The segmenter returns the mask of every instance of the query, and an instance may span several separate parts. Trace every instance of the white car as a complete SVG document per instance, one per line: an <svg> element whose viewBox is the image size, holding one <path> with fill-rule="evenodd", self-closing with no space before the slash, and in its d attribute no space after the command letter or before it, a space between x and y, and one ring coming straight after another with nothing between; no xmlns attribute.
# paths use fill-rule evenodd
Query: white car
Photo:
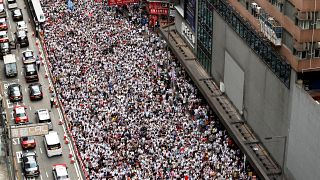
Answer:
<svg viewBox="0 0 320 180"><path fill-rule="evenodd" d="M70 180L70 179L68 175L67 168L66 164L57 164L53 165L52 169L53 175L55 180Z"/></svg>
<svg viewBox="0 0 320 180"><path fill-rule="evenodd" d="M8 5L8 9L13 9L18 7L17 4L16 0L7 0Z"/></svg>
<svg viewBox="0 0 320 180"><path fill-rule="evenodd" d="M22 30L27 31L27 24L23 21L19 21L18 20L17 24L16 28L17 26L17 31Z"/></svg>
<svg viewBox="0 0 320 180"><path fill-rule="evenodd" d="M4 6L4 4L2 3L0 3L0 17L6 17L6 12Z"/></svg>

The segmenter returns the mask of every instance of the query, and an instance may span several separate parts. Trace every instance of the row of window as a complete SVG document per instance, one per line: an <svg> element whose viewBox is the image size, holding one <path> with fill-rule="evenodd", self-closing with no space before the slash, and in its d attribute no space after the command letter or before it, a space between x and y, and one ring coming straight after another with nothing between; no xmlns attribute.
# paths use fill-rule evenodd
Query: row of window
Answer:
<svg viewBox="0 0 320 180"><path fill-rule="evenodd" d="M200 0L198 4L198 16L197 43L197 57L200 63L206 70L209 74L211 74L212 54L212 48L213 20L213 6L210 0Z"/></svg>
<svg viewBox="0 0 320 180"><path fill-rule="evenodd" d="M291 66L283 59L281 57L269 44L262 40L255 30L251 27L249 23L244 20L232 7L223 0L214 0L214 5L217 11L225 20L235 31L238 35L244 39L247 43L266 64L277 77L289 88L290 82Z"/></svg>

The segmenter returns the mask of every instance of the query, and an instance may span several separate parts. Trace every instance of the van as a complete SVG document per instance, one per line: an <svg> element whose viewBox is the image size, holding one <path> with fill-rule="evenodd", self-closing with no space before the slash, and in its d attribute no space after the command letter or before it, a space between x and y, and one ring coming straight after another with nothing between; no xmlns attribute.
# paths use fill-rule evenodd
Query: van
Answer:
<svg viewBox="0 0 320 180"><path fill-rule="evenodd" d="M14 54L8 54L3 57L4 61L4 65L5 71L4 70L6 77L16 77L18 73L17 68L16 58Z"/></svg>
<svg viewBox="0 0 320 180"><path fill-rule="evenodd" d="M47 123L48 125L49 130L53 130L53 127L50 115L50 111L47 109L40 109L36 111L36 115L38 123Z"/></svg>
<svg viewBox="0 0 320 180"><path fill-rule="evenodd" d="M44 144L47 154L48 157L57 156L62 155L62 147L59 138L58 133L54 131L50 131L47 135L44 136Z"/></svg>

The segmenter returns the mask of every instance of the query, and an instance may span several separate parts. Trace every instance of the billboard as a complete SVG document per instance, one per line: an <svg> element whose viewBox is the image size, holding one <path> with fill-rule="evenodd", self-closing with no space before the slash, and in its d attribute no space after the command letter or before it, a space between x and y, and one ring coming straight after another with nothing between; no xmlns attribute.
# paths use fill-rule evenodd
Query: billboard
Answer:
<svg viewBox="0 0 320 180"><path fill-rule="evenodd" d="M186 22L188 23L191 28L194 33L195 31L195 27L196 15L195 17L196 11L196 0L185 0L185 14L184 14Z"/></svg>
<svg viewBox="0 0 320 180"><path fill-rule="evenodd" d="M46 123L36 123L38 124L20 125L12 125L10 129L11 129L11 138L17 138L29 136L37 136L44 135L48 134L49 130L48 124Z"/></svg>

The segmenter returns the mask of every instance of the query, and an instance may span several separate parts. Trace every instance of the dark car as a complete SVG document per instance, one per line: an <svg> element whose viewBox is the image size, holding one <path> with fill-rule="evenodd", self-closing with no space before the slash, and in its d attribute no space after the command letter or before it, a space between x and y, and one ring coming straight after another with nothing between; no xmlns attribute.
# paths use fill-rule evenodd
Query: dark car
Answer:
<svg viewBox="0 0 320 180"><path fill-rule="evenodd" d="M32 82L39 81L38 72L37 73L36 63L32 62L33 63L28 63L24 65L24 68L25 78L27 82Z"/></svg>
<svg viewBox="0 0 320 180"><path fill-rule="evenodd" d="M28 47L29 45L29 43L27 35L27 31L23 30L20 30L16 32L17 43L20 44L20 47Z"/></svg>
<svg viewBox="0 0 320 180"><path fill-rule="evenodd" d="M18 21L22 21L23 19L23 15L21 9L17 8L16 8L12 10L11 9L12 15L13 22L14 20L15 22Z"/></svg>
<svg viewBox="0 0 320 180"><path fill-rule="evenodd" d="M4 56L8 54L11 54L11 50L9 42L4 42L0 43L0 55Z"/></svg>
<svg viewBox="0 0 320 180"><path fill-rule="evenodd" d="M18 84L12 84L8 86L8 96L10 101L13 102L18 102L23 100L23 95L21 90L21 86Z"/></svg>
<svg viewBox="0 0 320 180"><path fill-rule="evenodd" d="M23 172L26 178L38 177L40 173L39 166L37 160L37 156L35 152L25 152L27 153L23 153L21 157L21 163Z"/></svg>
<svg viewBox="0 0 320 180"><path fill-rule="evenodd" d="M41 100L43 97L42 89L42 85L39 83L33 83L29 85L29 95L31 100Z"/></svg>
<svg viewBox="0 0 320 180"><path fill-rule="evenodd" d="M36 142L34 137L32 136L26 136L28 137L24 137L20 138L21 146L23 150L32 149L34 149L36 146Z"/></svg>

